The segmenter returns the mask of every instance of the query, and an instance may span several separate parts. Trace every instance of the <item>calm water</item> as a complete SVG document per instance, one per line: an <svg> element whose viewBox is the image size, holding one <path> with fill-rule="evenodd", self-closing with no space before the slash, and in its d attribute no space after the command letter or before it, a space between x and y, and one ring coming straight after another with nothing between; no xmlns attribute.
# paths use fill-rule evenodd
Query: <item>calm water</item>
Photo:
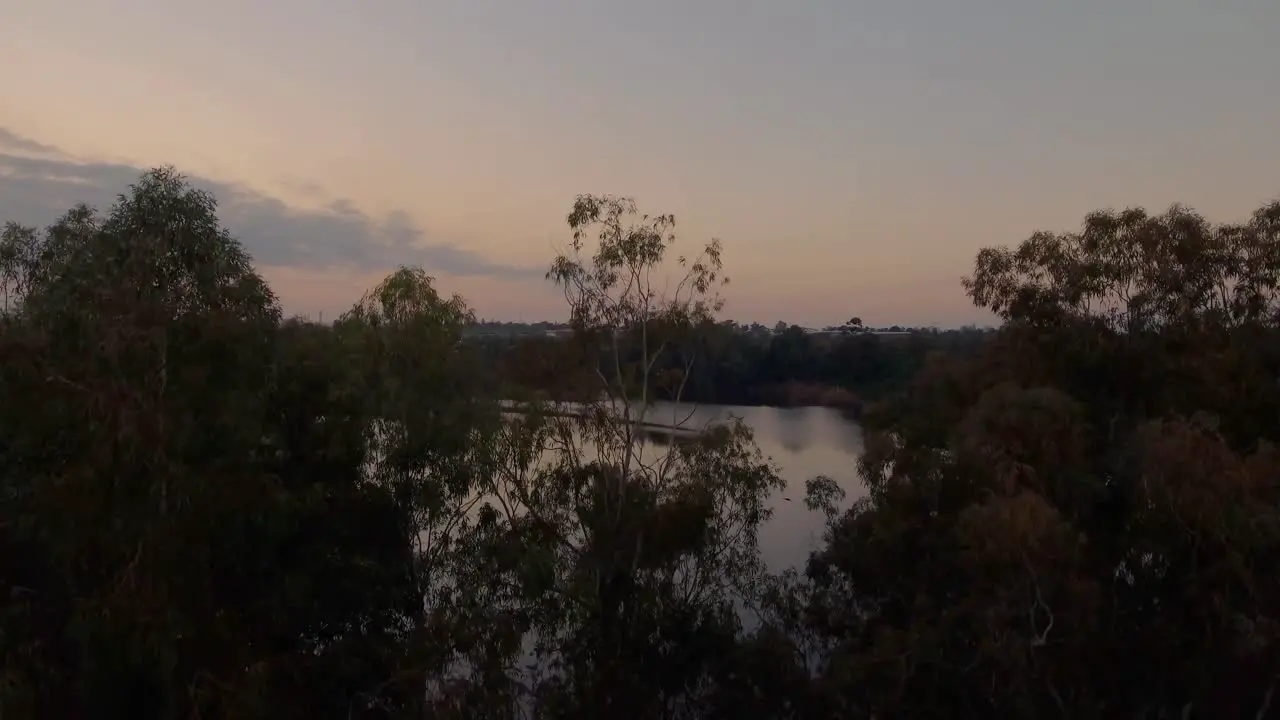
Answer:
<svg viewBox="0 0 1280 720"><path fill-rule="evenodd" d="M847 494L846 505L865 493L856 472L856 462L862 450L862 435L860 427L835 410L824 408L789 408L705 405L676 407L661 402L647 416L653 421L662 422L671 419L673 410L682 418L692 411L688 427L699 427L706 423L738 417L754 430L756 444L777 467L789 486L773 498L774 515L766 526L761 529L761 547L771 572L802 565L821 540L823 525L822 514L808 511L804 503L805 481L817 475L828 475L837 481Z"/></svg>
<svg viewBox="0 0 1280 720"><path fill-rule="evenodd" d="M739 418L753 429L757 447L776 467L788 486L773 497L774 515L760 531L760 545L769 570L774 573L793 567L802 568L809 555L821 541L824 519L820 512L809 512L804 503L805 481L817 475L827 475L836 480L846 493L845 505L865 494L855 469L862 447L862 429L837 411L825 408L788 408L710 405L674 405L670 403L658 403L645 414L648 423L671 423L673 417L683 421L682 427L692 430L714 422ZM535 632L524 637L525 653L520 666L532 669ZM744 611L743 619L749 627L756 621Z"/></svg>

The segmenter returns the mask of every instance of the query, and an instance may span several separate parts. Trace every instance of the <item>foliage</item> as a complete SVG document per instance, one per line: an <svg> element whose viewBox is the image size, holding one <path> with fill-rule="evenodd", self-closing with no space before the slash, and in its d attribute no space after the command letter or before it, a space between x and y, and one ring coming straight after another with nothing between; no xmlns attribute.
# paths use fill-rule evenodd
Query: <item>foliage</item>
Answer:
<svg viewBox="0 0 1280 720"><path fill-rule="evenodd" d="M484 597L491 613L513 617L530 632L530 672L523 674L533 712L539 715L621 717L699 717L718 700L717 686L742 634L738 606L751 600L764 576L755 534L768 515L767 497L782 482L755 448L748 429L740 423L705 429L687 429L680 417L663 423L651 412L656 388L664 380L678 398L681 376L661 378L654 372L665 355L675 356L685 370L696 361L691 332L720 305L714 290L722 282L718 243L711 243L699 257L664 266L674 218L639 216L629 199L583 196L568 217L574 240L567 253L556 259L548 275L564 289L585 364L579 381L590 390L571 394L578 402L566 405L561 398L520 405L496 443L492 497L485 499L475 547L494 561L471 595ZM690 436L662 449L643 436L661 423L669 434ZM670 294L659 292L657 276L670 266L680 273ZM586 255L594 229L594 248Z"/></svg>
<svg viewBox="0 0 1280 720"><path fill-rule="evenodd" d="M1038 233L1014 250L983 250L965 286L977 305L999 312L1007 324L976 358L936 364L920 376L902 402L866 419L871 432L860 470L870 494L830 525L828 542L810 562L806 627L827 649L821 686L842 714L871 717L1003 716L1008 717L1262 717L1268 714L1277 674L1280 524L1276 455L1277 296L1280 204L1271 204L1245 224L1215 227L1180 206L1153 218L1139 210L1090 214L1081 233Z"/></svg>
<svg viewBox="0 0 1280 720"><path fill-rule="evenodd" d="M392 680L420 661L428 582L422 578L418 531L439 525L431 489L456 486L470 438L451 431L473 401L442 348L466 313L432 294L424 276L403 270L342 321L337 333L293 322L281 325L275 301L236 242L217 223L214 200L164 168L144 175L104 218L80 206L42 234L10 226L5 235L6 276L13 291L0 342L3 359L3 524L5 604L1 708L14 716L254 717L383 715L422 706L409 687ZM410 433L374 433L386 419L409 424ZM394 456L393 470L370 470L376 455Z"/></svg>
<svg viewBox="0 0 1280 720"><path fill-rule="evenodd" d="M21 565L5 574L11 597L24 599L7 607L5 664L11 692L4 704L43 716L78 716L93 707L109 713L169 716L197 704L215 687L258 671L241 637L255 632L253 615L261 598L222 595L236 585L218 576L251 571L257 563L234 548L219 556L232 524L269 544L277 528L241 514L246 507L279 501L270 482L256 467L261 451L265 393L271 385L271 331L279 314L271 295L237 245L217 225L210 196L191 189L169 170L145 175L104 219L85 206L74 209L40 236L10 227L5 239L25 238L6 273L19 279L20 315L6 317L0 348L4 366L3 463L5 555Z"/></svg>
<svg viewBox="0 0 1280 720"><path fill-rule="evenodd" d="M503 419L495 393L461 334L473 317L460 298L443 298L421 269L398 269L330 327L281 320L274 298L216 217L215 201L168 168L146 173L104 217L81 205L44 231L7 225L0 248L5 296L0 463L3 612L0 616L0 712L19 717L384 717L698 713L726 699L713 682L757 651L742 650L738 606L762 579L755 530L768 514L765 497L780 482L740 424L718 428L659 457L638 439L658 356L689 347L693 329L717 307L718 245L688 265L681 291L661 298L647 285L669 246L670 217L623 231L628 201L582 198L569 219L573 230L605 226L593 265L561 257L552 274L570 288L584 358L601 350L598 340L636 331L646 362L634 366L613 343L614 374L599 386L637 405L594 402L580 419L556 418L533 407ZM522 672L520 659L537 661L533 672Z"/></svg>
<svg viewBox="0 0 1280 720"><path fill-rule="evenodd" d="M657 377L680 377L682 383L651 388L658 399L673 400L676 392L687 402L739 405L830 406L861 413L865 407L888 399L903 391L934 355L967 356L977 351L992 333L974 328L941 331L921 330L882 335L847 326L838 331L809 332L797 326L784 326L780 332L729 322L702 321L690 339L697 361L685 368L683 356L670 352L659 359L653 370ZM563 385L565 378L557 371L563 366L578 367L583 363L580 339L545 337L483 337L470 340L492 361L495 373L521 388L541 390ZM633 332L624 337L624 352L629 362L637 362L642 353L639 340ZM607 353L600 353L601 371L609 372Z"/></svg>
<svg viewBox="0 0 1280 720"><path fill-rule="evenodd" d="M1079 233L1037 233L1017 248L983 250L964 285L976 304L1002 315L999 331L875 338L854 317L826 340L785 324L773 335L716 321L724 279L718 242L689 258L672 258L675 218L641 215L627 198L580 196L567 217L573 240L547 274L565 292L575 332L568 340L524 345L516 358L464 340L473 314L417 267L396 270L330 327L287 320L240 246L218 223L214 199L166 168L147 173L104 215L80 205L43 231L6 225L0 247L0 716L69 718L758 717L1269 717L1280 667L1280 463L1280 295L1280 202L1238 225L1214 226L1188 210L1093 213ZM842 508L845 490L825 476L808 481L808 506L827 515L826 538L803 572L765 573L757 536L781 480L740 422L701 427L655 412L655 400L756 394L785 383L831 384L887 400L867 408L862 497Z"/></svg>

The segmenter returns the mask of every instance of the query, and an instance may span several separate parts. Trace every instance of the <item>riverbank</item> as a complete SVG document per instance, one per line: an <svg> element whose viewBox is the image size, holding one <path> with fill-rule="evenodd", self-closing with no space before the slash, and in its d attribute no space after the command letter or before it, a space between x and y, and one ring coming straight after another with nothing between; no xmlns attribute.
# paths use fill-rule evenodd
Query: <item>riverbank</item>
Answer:
<svg viewBox="0 0 1280 720"><path fill-rule="evenodd" d="M860 396L846 389L835 386L795 381L789 381L783 383L762 388L757 391L763 405L783 407L826 407L852 413L855 417L861 414L863 402Z"/></svg>
<svg viewBox="0 0 1280 720"><path fill-rule="evenodd" d="M540 416L570 419L584 419L589 415L586 411L572 404L562 403L555 405L528 406L506 401L502 403L504 412L516 415L526 415L534 413ZM659 422L646 419L632 419L629 425L643 432L693 438L699 436L705 428L681 423L682 417L676 417L671 421Z"/></svg>
<svg viewBox="0 0 1280 720"><path fill-rule="evenodd" d="M728 396L702 397L696 394L685 396L681 402L693 405L702 404L722 404L749 407L777 407L784 408L823 407L840 411L855 419L861 417L866 402L861 395L850 390L832 385L794 381L787 381L782 383L745 388L745 392L735 393ZM533 393L545 401L550 401L549 393L544 390ZM573 405L572 401L566 403L562 401L557 407L562 408ZM658 397L660 401L670 402L672 398ZM666 427L670 423L657 423L659 428Z"/></svg>

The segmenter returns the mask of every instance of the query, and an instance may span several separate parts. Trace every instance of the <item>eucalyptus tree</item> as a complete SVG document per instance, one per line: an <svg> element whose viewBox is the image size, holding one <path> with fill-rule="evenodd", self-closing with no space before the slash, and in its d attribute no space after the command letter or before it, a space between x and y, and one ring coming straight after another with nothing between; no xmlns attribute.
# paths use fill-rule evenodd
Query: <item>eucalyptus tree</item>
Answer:
<svg viewBox="0 0 1280 720"><path fill-rule="evenodd" d="M35 255L41 244L41 238L36 229L10 222L5 225L0 235L0 308L7 317L19 308L28 283L30 275L35 268Z"/></svg>
<svg viewBox="0 0 1280 720"><path fill-rule="evenodd" d="M672 258L674 218L639 214L632 200L581 195L567 218L573 242L553 263L547 277L564 291L575 334L577 364L559 369L574 402L521 402L493 443L492 479L471 538L473 552L486 561L470 578L491 615L526 638L523 672L508 673L504 697L524 694L524 708L544 717L586 713L604 717L699 716L712 707L744 632L738 611L752 600L765 574L757 546L757 529L768 516L768 495L783 484L771 465L762 458L747 427L736 421L713 427L692 427L687 413L655 412L656 387L677 399L693 362L696 333L723 305L717 291L723 284L720 243L712 241L695 256ZM643 438L656 427L677 441L657 444ZM679 360L661 374L655 370L671 357Z"/></svg>
<svg viewBox="0 0 1280 720"><path fill-rule="evenodd" d="M198 695L248 666L247 647L226 640L241 617L217 614L211 587L218 580L212 533L219 524L266 491L252 467L262 439L261 419L271 375L272 333L279 314L274 298L237 242L218 224L212 196L191 187L170 169L147 172L104 216L79 205L41 234L9 226L5 234L6 277L21 307L5 326L2 419L5 535L28 554L26 572L9 578L14 587L27 588L8 610L31 620L30 644L6 644L6 668L23 676L10 698L45 715L76 716L92 706L139 716L175 717L186 713Z"/></svg>
<svg viewBox="0 0 1280 720"><path fill-rule="evenodd" d="M484 467L473 451L483 445L479 434L497 420L496 407L481 377L471 371L469 349L460 343L463 327L475 318L461 297L442 298L433 285L433 279L421 269L404 267L389 276L336 322L335 330L355 372L351 388L365 397L370 425L366 432L374 456L369 467L370 480L389 489L414 518L413 536L427 576L449 551L450 528L465 512L464 503L475 502L474 486Z"/></svg>
<svg viewBox="0 0 1280 720"><path fill-rule="evenodd" d="M1276 463L1280 316L1280 204L1271 203L1240 224L1213 225L1181 206L1156 216L1137 209L1090 214L1079 233L1036 233L1015 248L983 249L965 286L976 306L1001 314L1006 324L978 353L927 368L898 400L866 417L867 441L859 469L869 495L830 523L825 545L809 563L810 597L801 614L825 651L821 688L841 717L1270 717L1280 673L1280 588L1275 567L1280 550L1280 467Z"/></svg>
<svg viewBox="0 0 1280 720"><path fill-rule="evenodd" d="M80 205L42 232L8 225L0 248L10 309L0 324L0 589L0 715L18 717L382 717L421 711L422 696L387 680L414 668L414 639L405 619L422 615L411 542L416 518L393 491L366 480L370 450L366 430L386 407L372 407L361 367L380 372L378 346L344 343L328 329L280 323L279 306L238 242L218 223L215 200L168 168L145 173L105 215Z"/></svg>
<svg viewBox="0 0 1280 720"><path fill-rule="evenodd" d="M402 540L412 560L406 568L414 590L403 607L405 628L404 648L409 666L385 680L378 693L395 692L412 686L422 697L447 695L449 671L467 667L475 646L497 641L493 633L486 633L475 597L459 590L459 576L475 570L476 558L460 543L469 536L490 478L489 437L499 429L498 405L487 379L477 371L473 348L461 343L463 328L475 318L460 296L444 297L436 290L433 279L420 268L402 267L373 289L334 324L338 355L349 370L345 387L363 425L360 431L367 458L363 474L365 484L389 495L403 520ZM509 639L506 655L518 648L518 642Z"/></svg>

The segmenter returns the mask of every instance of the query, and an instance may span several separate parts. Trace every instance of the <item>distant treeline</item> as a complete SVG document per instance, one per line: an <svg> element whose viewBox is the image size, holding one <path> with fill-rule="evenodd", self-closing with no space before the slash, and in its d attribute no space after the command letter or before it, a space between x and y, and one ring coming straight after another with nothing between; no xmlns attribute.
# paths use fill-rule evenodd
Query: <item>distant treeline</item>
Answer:
<svg viewBox="0 0 1280 720"><path fill-rule="evenodd" d="M904 388L933 355L964 356L972 354L993 331L971 327L952 330L920 329L870 330L862 328L827 329L817 332L794 325L769 328L724 322L701 327L679 351L664 354L655 370L669 379L653 388L654 398L716 404L799 406L810 405L833 406L859 412L864 402L878 401ZM474 334L469 340L483 347L492 370L504 380L529 390L563 389L574 380L564 370L580 364L581 340L553 325L542 333ZM623 355L639 356L639 342L633 337L621 345ZM607 342L599 361L612 363Z"/></svg>
<svg viewBox="0 0 1280 720"><path fill-rule="evenodd" d="M464 331L464 337L472 338L480 337L553 336L568 334L572 329L570 323L549 321L529 322L517 322L481 319L467 325ZM778 334L798 325L780 320L770 327L757 322L747 323L736 323L732 321L726 321L721 324L738 332L755 336ZM889 334L923 332L937 332L936 328L919 328L897 325L877 327L857 325L858 331L880 334ZM825 326L820 329L806 329L809 333L823 335L844 332L851 328L847 325L840 326ZM309 316L303 319L311 321Z"/></svg>

